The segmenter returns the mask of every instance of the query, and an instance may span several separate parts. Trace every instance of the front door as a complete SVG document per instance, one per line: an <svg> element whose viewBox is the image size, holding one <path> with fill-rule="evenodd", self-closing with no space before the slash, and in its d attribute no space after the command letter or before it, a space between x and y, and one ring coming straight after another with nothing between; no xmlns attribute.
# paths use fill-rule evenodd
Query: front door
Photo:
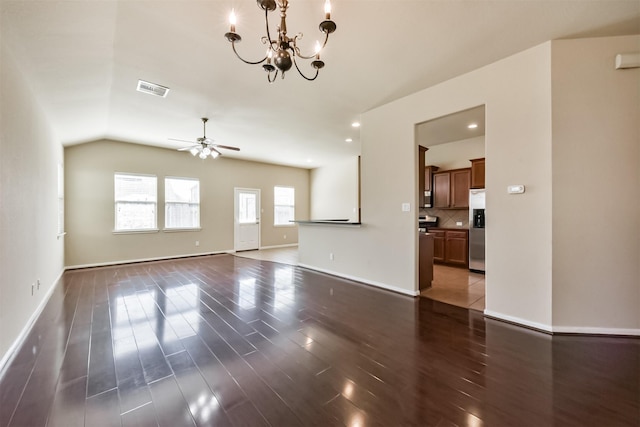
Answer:
<svg viewBox="0 0 640 427"><path fill-rule="evenodd" d="M234 231L235 251L239 251L259 249L260 243L260 189L251 189L235 188L235 207L234 222L235 226Z"/></svg>

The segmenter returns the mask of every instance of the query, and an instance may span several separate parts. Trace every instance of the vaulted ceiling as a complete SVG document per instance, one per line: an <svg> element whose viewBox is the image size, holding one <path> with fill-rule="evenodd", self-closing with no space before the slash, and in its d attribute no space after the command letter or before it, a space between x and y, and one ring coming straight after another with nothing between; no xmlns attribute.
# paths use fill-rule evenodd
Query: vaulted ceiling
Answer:
<svg viewBox="0 0 640 427"><path fill-rule="evenodd" d="M13 55L49 118L57 137L65 146L105 138L172 148L185 146L167 138L194 139L202 135L201 117L210 117L206 134L220 144L240 146L240 153L224 152L227 156L310 168L326 164L339 157L359 154L359 130L350 126L363 112L552 39L640 34L640 3L636 0L501 0L497 1L409 0L333 0L332 18L338 26L321 55L326 64L317 80L308 83L293 70L270 85L261 66L240 63L223 34L229 30L228 13L233 7L238 17L237 31L244 37L237 49L250 60L264 56L263 33L263 13L252 0L175 0L171 1L111 0L42 1L2 0L1 40ZM320 35L317 27L323 16L323 0L291 0L288 22L289 34L305 33L300 46L309 52ZM164 99L135 91L138 78L170 87L169 95ZM278 18L273 12L271 24L274 29Z"/></svg>

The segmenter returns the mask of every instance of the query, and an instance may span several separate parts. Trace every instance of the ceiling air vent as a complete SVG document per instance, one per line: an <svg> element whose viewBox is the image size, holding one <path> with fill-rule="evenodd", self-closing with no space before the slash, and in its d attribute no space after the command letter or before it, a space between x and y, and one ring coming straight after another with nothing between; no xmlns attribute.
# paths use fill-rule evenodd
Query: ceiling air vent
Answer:
<svg viewBox="0 0 640 427"><path fill-rule="evenodd" d="M138 81L137 91L145 93L162 97L166 97L170 88L159 85L141 80Z"/></svg>

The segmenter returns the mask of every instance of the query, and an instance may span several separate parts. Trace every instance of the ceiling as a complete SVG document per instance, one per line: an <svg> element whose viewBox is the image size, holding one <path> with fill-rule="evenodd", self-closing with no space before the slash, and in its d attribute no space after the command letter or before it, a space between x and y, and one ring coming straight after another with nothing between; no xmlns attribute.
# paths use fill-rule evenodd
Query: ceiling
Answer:
<svg viewBox="0 0 640 427"><path fill-rule="evenodd" d="M52 124L55 134L65 146L104 138L171 148L185 146L167 138L194 139L202 135L201 117L210 117L206 134L221 144L241 147L240 153L224 152L225 156L310 168L327 164L342 156L354 156L360 153L359 131L351 126L363 112L552 39L635 34L640 33L640 3L636 0L478 0L470 1L430 0L334 0L332 18L338 26L321 55L326 64L316 81L307 82L293 71L270 85L260 66L245 65L236 58L223 34L228 31L227 16L233 7L238 17L237 31L243 38L237 49L248 59L264 57L264 47L259 40L264 25L262 12L252 0L175 0L171 1L111 0L44 1L2 0L1 38L32 87ZM288 23L289 34L304 32L301 48L309 53L320 33L316 28L323 17L323 0L291 1ZM166 99L136 92L138 78L171 88Z"/></svg>
<svg viewBox="0 0 640 427"><path fill-rule="evenodd" d="M454 113L415 125L415 133L417 144L426 147L473 138L481 136L485 134L485 105L476 107ZM468 127L475 124L475 127Z"/></svg>

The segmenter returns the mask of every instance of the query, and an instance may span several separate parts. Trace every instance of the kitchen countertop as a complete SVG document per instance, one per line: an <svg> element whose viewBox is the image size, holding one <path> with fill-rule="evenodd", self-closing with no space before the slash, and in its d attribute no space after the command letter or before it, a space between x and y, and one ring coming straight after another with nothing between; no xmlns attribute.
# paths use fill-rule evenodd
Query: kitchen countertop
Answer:
<svg viewBox="0 0 640 427"><path fill-rule="evenodd" d="M300 220L290 221L302 225L324 225L345 226L359 226L363 223L350 221L347 219L327 219L323 220Z"/></svg>

